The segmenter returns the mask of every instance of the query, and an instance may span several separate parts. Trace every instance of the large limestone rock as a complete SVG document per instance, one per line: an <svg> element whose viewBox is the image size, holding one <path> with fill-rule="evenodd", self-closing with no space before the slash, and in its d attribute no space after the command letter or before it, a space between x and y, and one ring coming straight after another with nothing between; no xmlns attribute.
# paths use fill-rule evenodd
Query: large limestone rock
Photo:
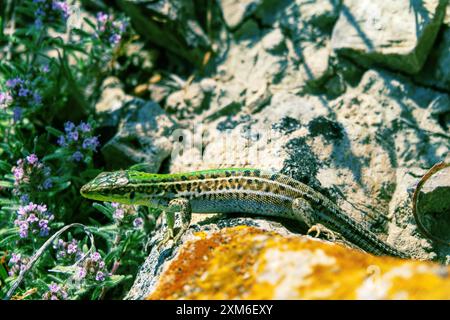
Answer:
<svg viewBox="0 0 450 320"><path fill-rule="evenodd" d="M414 0L410 1L356 0L344 0L341 7L341 14L334 28L332 38L332 46L337 52L351 57L359 63L367 65L373 63L384 65L390 68L412 74L419 72L422 67L433 44L445 15L447 0Z"/></svg>
<svg viewBox="0 0 450 320"><path fill-rule="evenodd" d="M329 99L324 95L298 95L282 90L275 90L269 102L255 113L245 108L234 114L219 115L197 129L199 133L188 132L182 143L175 142L175 148L182 148L184 152L170 161L170 171L177 172L222 167L255 167L284 173L312 186L335 200L342 209L393 245L402 249L421 259L439 258L445 261L450 249L433 245L419 234L412 214L410 189L427 168L444 159L450 151L448 143L448 130L441 120L448 113L449 99L447 95L414 85L405 78L386 72L370 70L365 73L358 86L347 90L346 94L334 99ZM194 139L196 134L203 137L194 145L185 143Z"/></svg>
<svg viewBox="0 0 450 320"><path fill-rule="evenodd" d="M443 26L435 45L431 51L422 71L418 74L415 80L428 86L433 86L446 91L450 91L450 2L447 7L447 11Z"/></svg>
<svg viewBox="0 0 450 320"><path fill-rule="evenodd" d="M304 236L290 235L288 231L275 223L268 223L264 220L236 219L220 220L217 224L205 223L184 236L184 244L172 249L167 248L161 252L153 249L143 266L127 298L132 299L291 299L447 299L450 295L450 268L427 262L408 261L387 257L377 257L338 245L323 242Z"/></svg>
<svg viewBox="0 0 450 320"><path fill-rule="evenodd" d="M243 21L247 17L253 13L258 7L261 4L262 0L221 0L217 2L221 8L223 15L224 20L229 28L233 29L239 26Z"/></svg>

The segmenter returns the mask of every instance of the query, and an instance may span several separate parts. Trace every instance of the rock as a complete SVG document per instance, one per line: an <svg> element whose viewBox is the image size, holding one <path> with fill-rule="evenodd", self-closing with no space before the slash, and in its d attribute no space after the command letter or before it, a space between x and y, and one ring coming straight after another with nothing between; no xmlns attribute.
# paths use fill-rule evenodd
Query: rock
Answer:
<svg viewBox="0 0 450 320"><path fill-rule="evenodd" d="M331 71L329 67L329 61L330 49L328 41L324 44L320 44L308 42L303 42L300 49L301 53L302 63L300 70L301 77L303 78L308 85L315 87L319 86L331 75Z"/></svg>
<svg viewBox="0 0 450 320"><path fill-rule="evenodd" d="M183 244L171 250L167 249L159 253L153 248L127 297L129 299L239 299L445 299L450 295L450 267L445 267L438 264L404 260L388 257L377 257L338 245L324 242L305 236L293 236L285 229L258 219L228 219L198 226L183 237Z"/></svg>
<svg viewBox="0 0 450 320"><path fill-rule="evenodd" d="M448 244L450 243L450 165L436 172L427 179L420 190L417 197L416 218L421 220L416 223L420 223L426 234L430 234L438 241Z"/></svg>
<svg viewBox="0 0 450 320"><path fill-rule="evenodd" d="M442 34L432 51L423 69L415 79L418 82L428 86L432 86L446 91L450 91L450 25L443 27Z"/></svg>
<svg viewBox="0 0 450 320"><path fill-rule="evenodd" d="M175 122L169 117L159 105L154 102L135 99L122 106L123 114L119 126L118 131L114 137L103 146L102 152L109 168L116 169L124 169L136 163L146 163L148 172L157 172L163 160L169 156L172 150L172 146L171 135L176 126Z"/></svg>
<svg viewBox="0 0 450 320"><path fill-rule="evenodd" d="M177 172L222 167L254 167L284 173L309 185L335 200L342 209L392 244L420 259L445 259L449 249L437 247L418 234L411 209L411 196L407 191L423 170L444 159L449 152L447 129L440 124L448 96L441 93L414 85L405 78L386 72L371 70L366 72L357 87L348 87L345 95L330 99L323 95L298 95L274 88L270 101L256 112L251 112L246 106L233 112L223 112L203 123L202 149L187 146L182 155L170 161L170 171ZM254 83L244 82L247 92Z"/></svg>
<svg viewBox="0 0 450 320"><path fill-rule="evenodd" d="M119 122L120 112L118 112L123 106L126 103L134 99L129 95L124 92L123 86L119 79L115 77L108 77L103 81L102 86L102 92L99 100L95 106L95 111L101 118L101 126L110 126L114 127L118 125Z"/></svg>
<svg viewBox="0 0 450 320"><path fill-rule="evenodd" d="M334 28L332 38L332 47L339 53L351 57L360 64L369 65L374 63L382 65L411 74L419 72L426 60L444 18L447 2L446 0L412 1L402 1L388 2L380 0L343 0L340 16Z"/></svg>
<svg viewBox="0 0 450 320"><path fill-rule="evenodd" d="M126 13L130 18L134 28L140 34L148 41L154 43L176 55L180 56L196 65L201 65L205 53L210 50L210 42L202 29L198 23L195 15L193 2L190 0L163 0L159 1L143 0L138 1L124 0L117 0L118 4Z"/></svg>
<svg viewBox="0 0 450 320"><path fill-rule="evenodd" d="M262 2L262 0L219 0L218 3L222 11L223 17L227 25L230 29L234 29L240 25L244 20L247 17L254 13L258 7Z"/></svg>
<svg viewBox="0 0 450 320"><path fill-rule="evenodd" d="M172 93L167 97L166 106L166 111L170 113L176 114L177 118L181 120L191 118L196 114L198 114L209 107L210 96L213 89L206 87L207 91L204 90L201 83L191 83L184 88L180 90L176 91ZM205 84L203 82L203 87Z"/></svg>
<svg viewBox="0 0 450 320"><path fill-rule="evenodd" d="M276 52L281 50L285 47L284 40L284 36L281 31L281 30L277 28L265 35L262 41L263 48L270 52Z"/></svg>

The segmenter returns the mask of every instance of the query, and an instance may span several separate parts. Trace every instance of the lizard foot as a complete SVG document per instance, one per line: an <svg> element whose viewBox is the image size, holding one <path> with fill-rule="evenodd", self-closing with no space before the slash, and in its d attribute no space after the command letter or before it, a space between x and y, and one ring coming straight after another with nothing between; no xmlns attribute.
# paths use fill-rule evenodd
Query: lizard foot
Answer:
<svg viewBox="0 0 450 320"><path fill-rule="evenodd" d="M331 230L321 224L315 224L307 231L307 235L311 235L309 234L313 232L317 233L312 237L318 238L321 234L322 233L326 236L327 240L334 242L336 242L336 240L337 238L335 233Z"/></svg>
<svg viewBox="0 0 450 320"><path fill-rule="evenodd" d="M160 251L162 247L164 247L170 240L174 239L173 234L173 232L170 228L167 233L165 235L163 239L159 242L157 246L157 250Z"/></svg>

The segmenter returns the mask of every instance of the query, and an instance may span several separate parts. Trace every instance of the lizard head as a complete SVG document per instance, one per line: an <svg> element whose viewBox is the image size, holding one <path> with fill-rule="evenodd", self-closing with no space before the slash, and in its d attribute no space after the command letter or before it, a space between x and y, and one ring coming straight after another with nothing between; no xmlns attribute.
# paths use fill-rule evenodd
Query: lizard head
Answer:
<svg viewBox="0 0 450 320"><path fill-rule="evenodd" d="M116 171L114 172L104 172L100 174L81 188L80 192L83 197L93 200L124 203L131 204L135 193L131 190L129 177L126 171Z"/></svg>

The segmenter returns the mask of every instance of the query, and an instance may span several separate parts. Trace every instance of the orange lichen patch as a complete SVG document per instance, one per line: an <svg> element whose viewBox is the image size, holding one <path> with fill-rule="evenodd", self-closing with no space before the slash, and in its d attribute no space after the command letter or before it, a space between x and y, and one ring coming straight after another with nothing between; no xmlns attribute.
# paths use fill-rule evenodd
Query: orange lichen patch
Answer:
<svg viewBox="0 0 450 320"><path fill-rule="evenodd" d="M450 287L449 268L426 262L408 261L387 257L377 257L341 246L313 240L306 237L286 237L274 232L265 231L254 227L240 226L231 228L225 228L206 237L204 233L197 234L199 239L185 243L175 258L163 272L155 289L148 299L370 299L374 298L385 299L411 298L418 299L431 299L450 298Z"/></svg>

